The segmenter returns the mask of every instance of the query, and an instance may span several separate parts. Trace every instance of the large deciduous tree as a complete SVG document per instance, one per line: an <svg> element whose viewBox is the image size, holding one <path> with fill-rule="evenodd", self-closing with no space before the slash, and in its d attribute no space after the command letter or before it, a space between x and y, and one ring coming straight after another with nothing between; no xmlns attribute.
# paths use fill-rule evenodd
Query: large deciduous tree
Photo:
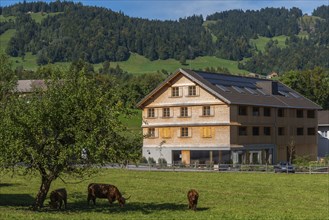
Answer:
<svg viewBox="0 0 329 220"><path fill-rule="evenodd" d="M103 87L101 83L85 73L85 68L73 68L67 72L49 70L52 77L45 81L46 87L36 88L29 94L24 96L12 95L7 101L6 107L0 104L0 125L0 167L12 167L18 163L23 164L25 169L39 173L41 177L41 184L34 203L33 208L38 209L42 207L52 182L66 173L83 175L87 169L97 164L103 164L109 162L119 162L129 159L129 155L134 154L131 150L127 144L133 144L125 139L126 131L119 119L125 112L118 98L117 91L114 85L110 88Z"/></svg>

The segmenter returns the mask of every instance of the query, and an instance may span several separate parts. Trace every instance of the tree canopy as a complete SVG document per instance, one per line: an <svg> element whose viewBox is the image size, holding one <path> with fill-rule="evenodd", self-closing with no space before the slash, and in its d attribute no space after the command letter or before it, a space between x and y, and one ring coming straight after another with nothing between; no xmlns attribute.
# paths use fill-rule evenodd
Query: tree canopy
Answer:
<svg viewBox="0 0 329 220"><path fill-rule="evenodd" d="M85 64L81 63L67 71L63 71L51 69L45 69L41 71L48 71L51 77L46 81L46 88L35 88L32 93L23 96L19 94L10 95L5 106L1 101L0 110L0 137L0 167L13 167L19 163L28 171L37 171L41 177L41 185L34 204L35 209L42 207L51 183L65 173L76 174L83 176L85 170L91 166L100 165L110 162L121 162L136 157L139 151L138 139L126 138L128 131L119 118L124 116L127 112L119 99L117 89L114 84L110 88L104 86L101 82L86 74ZM0 71L2 77L6 73Z"/></svg>

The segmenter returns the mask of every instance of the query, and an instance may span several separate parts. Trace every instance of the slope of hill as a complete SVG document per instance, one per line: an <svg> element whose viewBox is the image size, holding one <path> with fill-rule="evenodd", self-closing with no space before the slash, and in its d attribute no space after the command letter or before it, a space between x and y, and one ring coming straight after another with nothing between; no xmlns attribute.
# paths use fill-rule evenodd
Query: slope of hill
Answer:
<svg viewBox="0 0 329 220"><path fill-rule="evenodd" d="M329 67L327 60L329 40L329 19L325 16L329 6L322 6L313 12L315 16L303 16L301 9L267 8L256 11L231 10L213 14L207 17L205 22L201 16L194 15L177 21L165 21L131 18L104 8L84 6L80 3L55 1L50 3L40 2L22 3L2 8L0 19L0 31L1 53L6 52L15 62L15 66L34 69L39 65L51 63L66 63L82 59L94 64L96 69L105 61L109 61L114 65L118 64L124 69L130 72L139 73L152 72L163 69L169 72L185 63L187 67L197 68L216 67L226 68L233 73L242 73L248 71L265 74L272 70L282 73L289 70L311 68L315 66ZM308 38L298 38L301 34Z"/></svg>

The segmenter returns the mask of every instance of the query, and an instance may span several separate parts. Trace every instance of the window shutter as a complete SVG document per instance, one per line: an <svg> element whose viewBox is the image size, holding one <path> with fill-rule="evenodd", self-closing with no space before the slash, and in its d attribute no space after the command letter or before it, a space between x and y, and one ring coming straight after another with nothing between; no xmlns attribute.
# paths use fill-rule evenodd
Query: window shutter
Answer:
<svg viewBox="0 0 329 220"><path fill-rule="evenodd" d="M188 137L192 137L192 127L190 128L188 128Z"/></svg>
<svg viewBox="0 0 329 220"><path fill-rule="evenodd" d="M210 115L213 116L214 116L214 109L215 111L214 106L210 106Z"/></svg>
<svg viewBox="0 0 329 220"><path fill-rule="evenodd" d="M200 94L200 87L198 86L196 86L196 95L199 96Z"/></svg>
<svg viewBox="0 0 329 220"><path fill-rule="evenodd" d="M181 137L181 129L180 126L177 130L177 137Z"/></svg>
<svg viewBox="0 0 329 220"><path fill-rule="evenodd" d="M179 87L179 96L183 96L183 87Z"/></svg>
<svg viewBox="0 0 329 220"><path fill-rule="evenodd" d="M155 136L156 138L159 137L159 129L157 128L155 128Z"/></svg>
<svg viewBox="0 0 329 220"><path fill-rule="evenodd" d="M188 107L188 117L191 117L192 115L192 107Z"/></svg>
<svg viewBox="0 0 329 220"><path fill-rule="evenodd" d="M159 128L159 134L161 138L162 136L163 138L164 134L163 128Z"/></svg>

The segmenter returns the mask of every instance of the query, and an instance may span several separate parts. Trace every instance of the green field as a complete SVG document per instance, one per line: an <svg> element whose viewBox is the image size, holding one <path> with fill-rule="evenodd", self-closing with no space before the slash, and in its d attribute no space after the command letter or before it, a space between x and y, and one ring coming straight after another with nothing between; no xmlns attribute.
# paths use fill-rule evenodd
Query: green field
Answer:
<svg viewBox="0 0 329 220"><path fill-rule="evenodd" d="M38 212L29 211L29 206L33 201L39 186L39 179L35 176L17 176L13 178L8 174L1 173L0 184L0 219L129 219L240 219L299 219L319 219L323 220L329 219L328 210L329 179L327 174L318 175L300 174L244 173L196 172L162 172L136 171L120 169L102 169L100 173L85 181L73 184L78 181L66 177L67 185L58 179L52 186L51 190L65 186L68 192L68 207L66 211L59 211L51 210L47 207ZM86 191L87 185L92 182L115 184L125 196L131 196L124 208L120 208L116 202L110 207L106 200L98 199L96 207L86 205ZM187 209L186 192L193 187L200 193L198 211L194 212Z"/></svg>
<svg viewBox="0 0 329 220"><path fill-rule="evenodd" d="M286 47L285 42L287 38L287 36L281 35L282 36L277 36L272 38L264 37L259 36L257 39L252 39L250 40L250 44L256 46L258 50L263 51L265 51L265 45L272 39L273 41L277 40L278 42L278 47L282 48Z"/></svg>

